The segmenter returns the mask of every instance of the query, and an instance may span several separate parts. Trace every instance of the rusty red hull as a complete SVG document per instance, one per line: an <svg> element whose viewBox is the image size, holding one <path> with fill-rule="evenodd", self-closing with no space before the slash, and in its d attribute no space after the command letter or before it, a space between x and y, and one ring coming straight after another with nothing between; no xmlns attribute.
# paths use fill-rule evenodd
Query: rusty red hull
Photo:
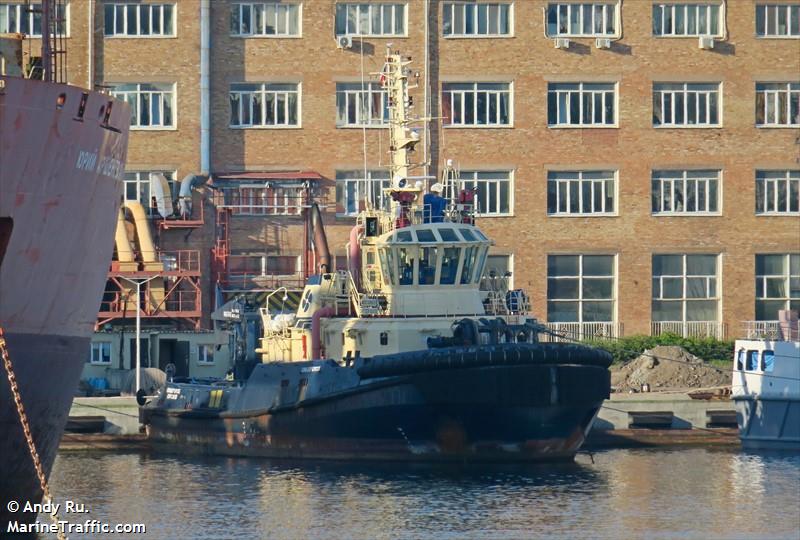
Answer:
<svg viewBox="0 0 800 540"><path fill-rule="evenodd" d="M129 111L126 105L99 93L85 91L77 87L0 76L0 321L44 470L49 474L86 355L113 248L113 236L127 149ZM42 498L4 371L0 386L0 501L12 500L37 502ZM0 510L0 527L12 518L31 521L36 515L8 514L5 503Z"/></svg>

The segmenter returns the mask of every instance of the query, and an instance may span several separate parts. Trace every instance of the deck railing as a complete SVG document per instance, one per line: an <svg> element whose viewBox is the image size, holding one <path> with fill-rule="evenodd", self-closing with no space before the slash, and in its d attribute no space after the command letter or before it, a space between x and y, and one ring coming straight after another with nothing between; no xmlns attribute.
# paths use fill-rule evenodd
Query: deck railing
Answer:
<svg viewBox="0 0 800 540"><path fill-rule="evenodd" d="M715 321L691 321L687 322L677 321L656 322L654 320L651 324L651 335L655 336L668 333L675 334L685 337L713 337L717 339L724 339L727 335L727 324Z"/></svg>
<svg viewBox="0 0 800 540"><path fill-rule="evenodd" d="M604 322L572 322L568 323L544 323L554 333L564 337L559 337L552 334L546 334L539 336L542 341L552 342L571 341L577 341L589 339L610 339L622 337L624 328L622 323Z"/></svg>
<svg viewBox="0 0 800 540"><path fill-rule="evenodd" d="M800 321L782 323L778 321L742 321L741 334L745 339L763 339L784 340L797 339L796 336L800 335Z"/></svg>

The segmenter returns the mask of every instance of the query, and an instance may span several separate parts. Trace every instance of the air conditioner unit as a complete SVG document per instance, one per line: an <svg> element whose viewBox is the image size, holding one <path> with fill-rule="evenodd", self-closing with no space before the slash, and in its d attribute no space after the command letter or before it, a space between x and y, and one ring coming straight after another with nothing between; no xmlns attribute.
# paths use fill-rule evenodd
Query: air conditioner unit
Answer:
<svg viewBox="0 0 800 540"><path fill-rule="evenodd" d="M711 36L699 36L699 49L714 49L714 38Z"/></svg>
<svg viewBox="0 0 800 540"><path fill-rule="evenodd" d="M599 49L610 49L611 45L611 39L609 38L597 38L595 42L596 48Z"/></svg>
<svg viewBox="0 0 800 540"><path fill-rule="evenodd" d="M353 45L353 41L352 36L348 35L342 35L336 37L337 48L342 49L351 49Z"/></svg>
<svg viewBox="0 0 800 540"><path fill-rule="evenodd" d="M566 38L555 38L554 40L554 44L555 48L560 49L565 49L569 48L570 42L570 40Z"/></svg>

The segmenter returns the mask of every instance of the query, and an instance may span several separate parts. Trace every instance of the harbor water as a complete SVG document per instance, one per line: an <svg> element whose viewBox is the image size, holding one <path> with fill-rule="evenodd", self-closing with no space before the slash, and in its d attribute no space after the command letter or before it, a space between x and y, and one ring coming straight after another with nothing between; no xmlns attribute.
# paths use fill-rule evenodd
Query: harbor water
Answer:
<svg viewBox="0 0 800 540"><path fill-rule="evenodd" d="M56 498L84 504L88 513L74 518L81 521L90 518L106 523L145 523L148 532L128 537L153 539L184 538L344 539L419 538L444 539L524 538L781 539L800 539L800 455L686 448L673 450L611 450L577 456L575 464L487 467L458 467L291 462L219 457L196 457L88 452L60 453L51 476L51 485ZM90 538L98 535L71 534L70 538Z"/></svg>

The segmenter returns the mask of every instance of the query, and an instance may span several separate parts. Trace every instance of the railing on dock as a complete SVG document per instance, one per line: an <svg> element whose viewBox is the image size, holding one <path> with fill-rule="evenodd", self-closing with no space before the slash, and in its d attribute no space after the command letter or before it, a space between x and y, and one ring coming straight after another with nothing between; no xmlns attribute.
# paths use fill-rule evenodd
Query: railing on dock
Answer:
<svg viewBox="0 0 800 540"><path fill-rule="evenodd" d="M548 342L562 342L577 341L591 339L610 339L622 337L624 328L623 323L603 322L572 322L568 323L545 323L545 326L563 338L552 334L545 334L540 336L540 340Z"/></svg>
<svg viewBox="0 0 800 540"><path fill-rule="evenodd" d="M727 337L727 324L721 322L711 321L695 321L685 322L679 321L655 322L651 322L651 335L655 336L668 333L675 334L685 337L713 337L717 339L723 339Z"/></svg>

